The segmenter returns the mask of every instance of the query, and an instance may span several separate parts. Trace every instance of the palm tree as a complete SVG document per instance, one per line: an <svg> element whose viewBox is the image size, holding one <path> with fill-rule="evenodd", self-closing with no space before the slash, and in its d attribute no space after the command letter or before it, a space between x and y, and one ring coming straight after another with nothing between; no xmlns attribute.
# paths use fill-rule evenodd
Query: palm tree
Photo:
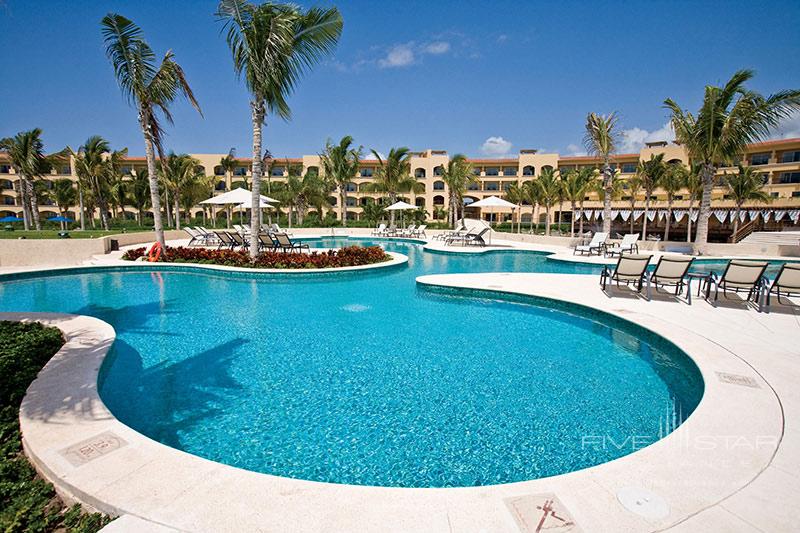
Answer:
<svg viewBox="0 0 800 533"><path fill-rule="evenodd" d="M221 0L218 6L217 15L224 23L227 43L232 53L235 71L243 78L251 96L250 106L253 136L252 195L251 256L254 260L258 252L258 233L260 229L260 191L262 168L262 128L268 111L285 120L290 119L290 110L287 100L301 75L333 50L341 34L343 20L337 8L324 9L312 8L303 12L295 5L266 3L257 6L244 0Z"/></svg>
<svg viewBox="0 0 800 533"><path fill-rule="evenodd" d="M75 167L75 171L80 183L85 183L91 191L95 205L99 208L102 226L104 230L109 230L109 200L111 193L111 181L122 160L127 154L127 149L112 152L109 143L99 135L95 135L88 138L83 145L79 147L77 153L68 147L67 150L71 153ZM94 219L94 210L89 210L90 218Z"/></svg>
<svg viewBox="0 0 800 533"><path fill-rule="evenodd" d="M53 187L50 193L57 206L62 217L67 217L68 210L76 204L77 199L77 191L72 181L67 178L62 178L57 180L53 183ZM65 224L62 220L61 225L62 230L66 228Z"/></svg>
<svg viewBox="0 0 800 533"><path fill-rule="evenodd" d="M549 236L551 232L550 215L550 208L559 201L561 185L554 169L550 168L544 168L538 178L532 182L538 190L538 201L546 208L546 225L545 234Z"/></svg>
<svg viewBox="0 0 800 533"><path fill-rule="evenodd" d="M183 186L179 192L179 202L186 215L186 221L187 225L191 223L191 209L201 201L209 197L212 193L215 180L214 176L206 176L201 172L195 171L189 180L183 184ZM205 224L205 206L203 206L203 215Z"/></svg>
<svg viewBox="0 0 800 533"><path fill-rule="evenodd" d="M582 169L589 172L581 172L574 170L568 172L562 182L563 196L566 200L570 202L572 216L571 217L571 237L575 237L575 221L576 205L583 201L591 186L592 180L591 169ZM583 218L581 213L580 217Z"/></svg>
<svg viewBox="0 0 800 533"><path fill-rule="evenodd" d="M769 195L763 190L764 182L763 175L754 168L749 166L738 165L738 172L734 174L725 174L725 182L729 193L735 204L736 208L734 220L733 235L735 237L738 231L740 219L740 214L743 204L748 201L757 201L766 203L770 201Z"/></svg>
<svg viewBox="0 0 800 533"><path fill-rule="evenodd" d="M615 113L607 115L598 115L591 112L587 117L586 130L584 143L589 153L601 158L603 163L602 170L604 191L603 232L610 233L611 227L611 199L613 195L612 186L614 175L610 165L611 155L615 152L618 139L617 126L618 119Z"/></svg>
<svg viewBox="0 0 800 533"><path fill-rule="evenodd" d="M407 147L391 148L385 161L377 151L372 150L372 154L378 160L378 167L375 173L374 182L366 185L365 190L379 192L388 194L389 205L396 203L398 194L408 192L421 193L424 185L416 180L410 173L410 153ZM395 225L395 211L390 212L390 224Z"/></svg>
<svg viewBox="0 0 800 533"><path fill-rule="evenodd" d="M604 175L600 180L595 179L591 183L590 190L598 194L601 201L605 202L606 198L610 197L612 201L618 200L621 196L623 192L623 180L619 178L619 171L614 171L612 173L611 186L606 188L606 183ZM605 225L605 213L604 215L604 227Z"/></svg>
<svg viewBox="0 0 800 533"><path fill-rule="evenodd" d="M33 186L35 180L51 170L53 161L44 154L44 146L41 139L42 129L37 128L19 133L12 138L5 138L0 141L0 149L7 152L12 166L20 178L20 192L23 209L24 229L29 230L32 223L37 230L41 229L38 207L38 203Z"/></svg>
<svg viewBox="0 0 800 533"><path fill-rule="evenodd" d="M228 184L232 184L233 174L238 164L236 157L236 152L234 147L232 147L227 155L220 160L220 165L225 173L226 179L226 189ZM231 206L227 205L227 215L226 219L227 223L227 228L231 229Z"/></svg>
<svg viewBox="0 0 800 533"><path fill-rule="evenodd" d="M672 211L676 193L682 189L685 185L687 172L685 168L680 164L669 165L665 173L660 180L660 186L665 191L667 199L667 212L664 236L664 241L668 241L672 216Z"/></svg>
<svg viewBox="0 0 800 533"><path fill-rule="evenodd" d="M321 155L321 161L325 177L331 189L338 191L339 199L340 219L345 228L347 220L347 187L354 179L359 169L359 165L362 154L363 147L356 148L352 146L353 140L352 136L344 136L337 145L333 145L330 140L327 141L324 151Z"/></svg>
<svg viewBox="0 0 800 533"><path fill-rule="evenodd" d="M364 219L374 226L381 220L385 218L386 212L385 207L379 202L371 201L364 205L362 214Z"/></svg>
<svg viewBox="0 0 800 533"><path fill-rule="evenodd" d="M171 152L167 157L162 166L162 173L161 175L165 190L171 192L174 205L174 213L176 229L180 230L180 212L182 196L191 188L195 186L196 182L201 178L205 178L204 174L198 170L199 161L186 154L176 154Z"/></svg>
<svg viewBox="0 0 800 533"><path fill-rule="evenodd" d="M525 199L525 193L522 187L517 183L513 183L505 190L504 195L505 199L510 202L516 204L517 208L516 216L517 218L517 233L520 233L521 229L521 205ZM512 222L512 233L513 231L513 220Z"/></svg>
<svg viewBox="0 0 800 533"><path fill-rule="evenodd" d="M689 200L688 213L689 216L687 224L687 237L686 242L691 242L692 222L694 211L694 202L702 197L703 189L703 184L701 176L702 172L702 165L692 163L687 172L685 186L687 188Z"/></svg>
<svg viewBox="0 0 800 533"><path fill-rule="evenodd" d="M540 192L535 180L528 180L522 183L522 188L524 195L524 200L531 204L532 210L532 221L529 233L534 234L534 228L538 228L537 209L539 201Z"/></svg>
<svg viewBox="0 0 800 533"><path fill-rule="evenodd" d="M473 173L471 165L464 154L455 154L449 161L446 167L442 167L440 178L445 184L449 192L449 201L450 209L448 215L450 225L453 229L459 217L459 207L463 211L463 196L467 188L470 184L477 183L478 179Z"/></svg>
<svg viewBox="0 0 800 533"><path fill-rule="evenodd" d="M115 13L109 13L100 22L106 48L106 54L113 66L117 81L123 94L137 109L139 123L144 139L156 239L164 247L164 239L155 155L157 149L163 162L162 136L163 130L157 110L170 125L173 119L169 107L181 93L202 116L199 106L185 77L183 70L175 60L172 51L167 51L159 66L155 54L145 40L141 29L128 19Z"/></svg>
<svg viewBox="0 0 800 533"><path fill-rule="evenodd" d="M703 103L697 116L685 111L671 99L665 99L664 104L672 113L671 122L677 141L685 147L691 160L702 165L701 175L703 189L695 241L695 251L699 253L708 240L708 223L711 212L711 196L717 169L721 164L729 164L742 154L747 144L762 140L784 119L800 108L800 90L785 90L766 97L745 87L745 83L755 75L752 70L740 70L722 87L706 85Z"/></svg>
<svg viewBox="0 0 800 533"><path fill-rule="evenodd" d="M635 219L634 212L638 194L642 188L642 179L638 176L634 176L626 181L623 187L630 195L629 199L631 212L630 219L630 233L634 233L634 227Z"/></svg>
<svg viewBox="0 0 800 533"><path fill-rule="evenodd" d="M143 211L147 206L150 200L149 179L146 169L141 169L133 174L129 183L130 193L130 199L133 206L137 211L137 222L141 227L143 224Z"/></svg>
<svg viewBox="0 0 800 533"><path fill-rule="evenodd" d="M646 239L647 233L648 216L650 201L654 192L660 185L663 178L667 171L666 165L664 162L664 153L656 155L651 155L649 160L645 161L640 161L637 166L637 175L641 182L641 186L645 194L645 203L642 234L642 239Z"/></svg>

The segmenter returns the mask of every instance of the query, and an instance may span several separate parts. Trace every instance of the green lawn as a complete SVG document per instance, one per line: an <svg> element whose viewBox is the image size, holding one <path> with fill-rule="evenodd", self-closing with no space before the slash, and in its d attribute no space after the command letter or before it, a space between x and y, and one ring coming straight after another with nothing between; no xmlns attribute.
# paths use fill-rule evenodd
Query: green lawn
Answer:
<svg viewBox="0 0 800 533"><path fill-rule="evenodd" d="M0 224L0 239L18 239L22 238L29 239L58 239L60 230L48 230L34 231L36 230L27 231L21 230L7 231L6 232ZM122 229L113 229L109 231L95 230L87 230L83 231L77 230L70 230L69 233L70 238L79 239L83 239L94 238L123 233ZM149 230L141 229L125 229L126 233L144 232Z"/></svg>

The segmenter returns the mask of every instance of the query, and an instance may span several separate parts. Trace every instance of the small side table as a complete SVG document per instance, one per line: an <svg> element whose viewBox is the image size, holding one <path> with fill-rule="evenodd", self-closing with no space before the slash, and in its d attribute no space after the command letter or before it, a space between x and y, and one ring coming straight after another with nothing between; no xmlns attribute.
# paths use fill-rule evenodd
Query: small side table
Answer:
<svg viewBox="0 0 800 533"><path fill-rule="evenodd" d="M702 289L705 288L705 298L707 299L709 295L709 280L711 277L711 273L687 273L687 303L691 305L691 289L693 279L698 281L697 296L699 297Z"/></svg>

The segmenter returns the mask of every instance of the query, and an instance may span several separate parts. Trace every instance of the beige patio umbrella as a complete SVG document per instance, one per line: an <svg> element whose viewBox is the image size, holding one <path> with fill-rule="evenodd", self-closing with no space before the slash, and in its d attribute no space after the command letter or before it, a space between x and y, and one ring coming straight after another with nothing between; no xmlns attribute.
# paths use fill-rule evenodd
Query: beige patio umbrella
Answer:
<svg viewBox="0 0 800 533"><path fill-rule="evenodd" d="M493 213L495 208L511 208L513 212L517 205L495 196L491 196L475 202L471 203L470 207L488 208L491 215ZM490 238L490 244L492 231L489 232Z"/></svg>

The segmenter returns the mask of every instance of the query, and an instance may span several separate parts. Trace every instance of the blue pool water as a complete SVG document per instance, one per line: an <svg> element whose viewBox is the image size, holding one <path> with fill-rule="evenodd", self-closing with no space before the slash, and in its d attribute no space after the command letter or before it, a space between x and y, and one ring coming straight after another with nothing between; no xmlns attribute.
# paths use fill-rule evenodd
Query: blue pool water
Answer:
<svg viewBox="0 0 800 533"><path fill-rule="evenodd" d="M0 310L54 311L93 315L114 325L118 338L101 371L100 394L120 421L163 443L209 459L255 471L303 479L341 483L411 487L475 486L520 481L581 469L628 454L668 433L697 406L704 387L695 364L668 342L617 318L554 302L459 291L418 289L414 278L429 273L508 271L596 273L598 267L550 261L543 254L510 252L470 256L430 253L413 243L374 242L409 256L409 265L367 272L310 276L231 275L173 271L81 273L0 282ZM341 239L323 239L313 244L328 247L347 243Z"/></svg>

